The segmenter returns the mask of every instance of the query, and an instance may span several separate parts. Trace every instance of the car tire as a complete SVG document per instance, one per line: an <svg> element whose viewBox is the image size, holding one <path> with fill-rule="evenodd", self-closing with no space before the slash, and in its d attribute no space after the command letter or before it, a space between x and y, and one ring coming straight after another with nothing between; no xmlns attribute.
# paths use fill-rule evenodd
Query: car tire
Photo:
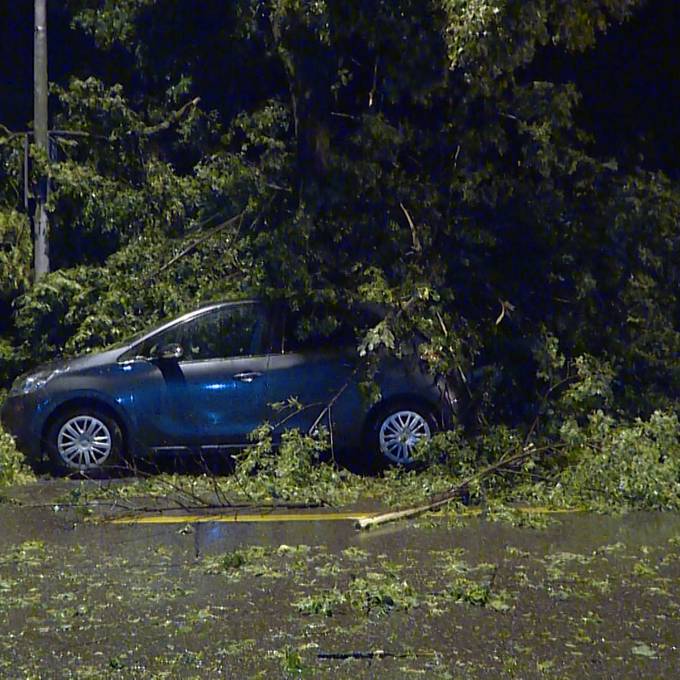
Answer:
<svg viewBox="0 0 680 680"><path fill-rule="evenodd" d="M123 457L123 438L122 431L116 420L102 410L95 407L81 406L65 411L52 421L46 432L45 447L49 458L55 471L61 474L77 474L98 476L103 473L109 474L120 467Z"/></svg>
<svg viewBox="0 0 680 680"><path fill-rule="evenodd" d="M415 463L408 454L417 441L425 437L429 438L441 428L432 410L419 402L406 399L388 403L377 409L369 421L364 438L364 445L370 456L371 466L375 471L395 466L410 468L414 467Z"/></svg>

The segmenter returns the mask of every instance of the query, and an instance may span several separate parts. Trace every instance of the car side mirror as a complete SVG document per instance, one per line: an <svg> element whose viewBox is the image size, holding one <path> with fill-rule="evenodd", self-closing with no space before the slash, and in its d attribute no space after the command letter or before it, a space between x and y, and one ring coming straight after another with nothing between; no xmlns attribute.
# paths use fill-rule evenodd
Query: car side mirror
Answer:
<svg viewBox="0 0 680 680"><path fill-rule="evenodd" d="M179 361L184 355L183 347L178 343L170 343L160 347L157 351L155 358L165 361Z"/></svg>

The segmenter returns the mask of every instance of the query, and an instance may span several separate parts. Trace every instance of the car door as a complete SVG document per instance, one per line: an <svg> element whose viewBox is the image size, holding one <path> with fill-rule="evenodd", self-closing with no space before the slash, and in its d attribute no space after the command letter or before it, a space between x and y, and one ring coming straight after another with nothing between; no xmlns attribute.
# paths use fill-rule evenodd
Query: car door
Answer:
<svg viewBox="0 0 680 680"><path fill-rule="evenodd" d="M247 441L248 434L265 418L267 412L265 382L267 363L268 324L265 310L262 305L255 303L230 303L210 310L160 333L147 342L146 354L150 356L162 375L164 393L174 430L165 437L165 441L194 448L212 446L241 444ZM161 347L178 344L184 353L179 360L155 358Z"/></svg>
<svg viewBox="0 0 680 680"><path fill-rule="evenodd" d="M361 405L357 389L355 372L356 358L353 333L345 325L329 335L314 333L300 340L296 327L298 321L295 316L280 312L275 325L275 341L278 350L270 356L267 371L267 396L270 403L282 403L294 397L295 405L280 410L270 411L269 420L275 425L274 436L277 440L285 429L297 428L306 433L316 422L329 427L328 410L335 423L341 413L343 422L359 415Z"/></svg>

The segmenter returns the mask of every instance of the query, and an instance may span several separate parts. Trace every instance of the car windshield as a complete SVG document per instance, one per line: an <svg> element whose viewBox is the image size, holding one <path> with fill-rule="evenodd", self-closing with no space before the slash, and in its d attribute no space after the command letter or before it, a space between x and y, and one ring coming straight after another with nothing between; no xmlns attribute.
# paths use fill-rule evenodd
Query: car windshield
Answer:
<svg viewBox="0 0 680 680"><path fill-rule="evenodd" d="M134 344L145 336L154 334L167 325L177 321L183 317L181 316L172 316L163 319L145 327L145 328L114 343L107 346L108 350L120 349Z"/></svg>
<svg viewBox="0 0 680 680"><path fill-rule="evenodd" d="M146 339L136 343L119 360L126 361L139 357L149 358L155 356L163 345L177 344L182 347L185 361L195 361L253 355L263 351L265 340L265 316L262 306L250 303L243 303L205 310L185 320L180 319L165 328L161 327L155 332L146 333Z"/></svg>
<svg viewBox="0 0 680 680"><path fill-rule="evenodd" d="M117 349L125 347L134 343L139 340L146 335L153 332L156 328L160 328L163 324L158 324L154 326L137 332L130 336L127 336L123 339L107 346L106 349Z"/></svg>

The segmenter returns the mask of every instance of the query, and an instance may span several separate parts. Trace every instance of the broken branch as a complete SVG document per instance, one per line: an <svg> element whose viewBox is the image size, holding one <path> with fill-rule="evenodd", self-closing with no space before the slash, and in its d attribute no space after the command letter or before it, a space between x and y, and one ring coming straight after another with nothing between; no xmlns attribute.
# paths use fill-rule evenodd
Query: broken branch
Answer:
<svg viewBox="0 0 680 680"><path fill-rule="evenodd" d="M200 97L196 97L196 98L188 102L175 112L166 120L156 125L146 127L139 131L139 135L149 136L168 129L180 120L189 109L194 108L200 103Z"/></svg>
<svg viewBox="0 0 680 680"><path fill-rule="evenodd" d="M524 450L520 453L508 458L504 458L470 476L442 494L433 497L427 504L398 511L389 512L363 519L358 520L355 526L360 529L364 529L403 519L413 518L426 512L438 509L460 498L465 489L472 483L479 480L492 473L511 464L520 462L534 455L539 450L532 447L530 450Z"/></svg>
<svg viewBox="0 0 680 680"><path fill-rule="evenodd" d="M233 224L240 220L241 222L246 211L242 211L241 213L219 224L205 234L194 241L155 272L144 279L143 284L147 284L168 269L183 257L189 254L204 242L208 240L215 235ZM239 223L240 230L240 222Z"/></svg>
<svg viewBox="0 0 680 680"><path fill-rule="evenodd" d="M412 248L414 252L420 252L422 248L418 237L415 225L408 211L402 202L399 205L407 220L411 231L412 241Z"/></svg>

